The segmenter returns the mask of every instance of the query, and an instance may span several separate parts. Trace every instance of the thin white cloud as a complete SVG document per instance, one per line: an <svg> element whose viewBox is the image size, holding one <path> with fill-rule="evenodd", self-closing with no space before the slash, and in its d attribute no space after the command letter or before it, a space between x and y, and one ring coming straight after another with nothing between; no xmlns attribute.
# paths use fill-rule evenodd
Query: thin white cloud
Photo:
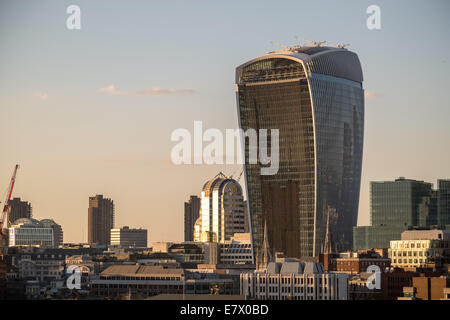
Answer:
<svg viewBox="0 0 450 320"><path fill-rule="evenodd" d="M47 100L48 98L48 94L44 92L35 92L34 96L35 96L42 100Z"/></svg>
<svg viewBox="0 0 450 320"><path fill-rule="evenodd" d="M172 89L150 88L131 91L127 90L119 90L112 84L99 90L99 92L108 94L117 95L148 95L152 96L157 95L163 95L186 94L191 94L195 91L191 89Z"/></svg>
<svg viewBox="0 0 450 320"><path fill-rule="evenodd" d="M375 99L381 96L380 95L378 92L374 92L372 91L366 90L364 93L365 98L368 99Z"/></svg>

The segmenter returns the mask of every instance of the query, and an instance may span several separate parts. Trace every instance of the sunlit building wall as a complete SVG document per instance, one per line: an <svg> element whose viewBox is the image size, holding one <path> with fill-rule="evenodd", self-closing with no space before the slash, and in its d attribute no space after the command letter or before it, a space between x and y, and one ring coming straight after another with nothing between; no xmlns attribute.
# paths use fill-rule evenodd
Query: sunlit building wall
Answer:
<svg viewBox="0 0 450 320"><path fill-rule="evenodd" d="M204 242L223 242L230 239L236 233L243 233L245 229L244 214L244 206L242 189L239 183L235 180L220 174L214 178L205 183L201 195L201 203L200 220L194 227L194 232L200 233L200 240Z"/></svg>

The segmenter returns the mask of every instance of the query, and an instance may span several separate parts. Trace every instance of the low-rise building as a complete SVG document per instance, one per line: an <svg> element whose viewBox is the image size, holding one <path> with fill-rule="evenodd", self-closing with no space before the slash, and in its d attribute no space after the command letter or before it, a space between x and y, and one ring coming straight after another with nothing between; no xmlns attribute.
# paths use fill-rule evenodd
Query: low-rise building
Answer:
<svg viewBox="0 0 450 320"><path fill-rule="evenodd" d="M327 271L331 271L341 273L346 273L352 275L360 274L367 271L367 268L374 265L379 267L383 271L390 267L391 263L390 259L382 256L377 252L373 250L366 250L368 251L352 252L347 252L336 254L324 254L320 255L319 261L323 263Z"/></svg>
<svg viewBox="0 0 450 320"><path fill-rule="evenodd" d="M389 256L393 267L405 268L438 267L450 263L450 232L446 230L409 230L402 233L401 240L396 240L390 241Z"/></svg>
<svg viewBox="0 0 450 320"><path fill-rule="evenodd" d="M117 297L129 293L138 293L143 296L147 297L159 294L178 294L183 293L183 288L185 284L186 273L184 269L173 267L169 267L158 265L142 265L137 264L133 265L114 265L109 267L101 273L99 279L91 281L91 288L93 296L108 297Z"/></svg>
<svg viewBox="0 0 450 320"><path fill-rule="evenodd" d="M368 273L364 272L359 275L354 276L349 279L349 289L348 287L349 295L349 300L381 300L383 297L381 288L369 288L370 281L369 277L373 275L373 273Z"/></svg>
<svg viewBox="0 0 450 320"><path fill-rule="evenodd" d="M231 239L220 244L220 252L219 263L226 264L252 264L253 262L251 237L250 233L235 233Z"/></svg>
<svg viewBox="0 0 450 320"><path fill-rule="evenodd" d="M274 262L270 262L267 266L267 270L257 270L253 272L241 274L240 281L240 286L241 294L250 299L277 300L348 300L348 274L329 273L325 271L321 263L300 261L295 259L284 258L278 259Z"/></svg>

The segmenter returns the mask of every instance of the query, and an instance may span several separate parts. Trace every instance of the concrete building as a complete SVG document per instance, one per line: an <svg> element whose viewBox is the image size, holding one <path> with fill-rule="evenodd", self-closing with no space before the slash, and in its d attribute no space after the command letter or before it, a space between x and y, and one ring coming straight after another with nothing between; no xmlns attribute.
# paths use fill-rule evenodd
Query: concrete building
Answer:
<svg viewBox="0 0 450 320"><path fill-rule="evenodd" d="M138 293L145 297L161 294L179 294L183 293L186 278L186 274L184 269L173 267L167 267L159 265L115 265L109 267L100 274L100 279L91 281L91 286L93 295L103 297L118 297L125 294L132 293Z"/></svg>
<svg viewBox="0 0 450 320"><path fill-rule="evenodd" d="M244 207L242 189L239 183L235 180L220 173L204 184L201 196L201 210L198 224L196 223L200 228L193 231L200 235L200 241L205 242L224 242L230 239L236 233L243 233L245 229L244 212Z"/></svg>
<svg viewBox="0 0 450 320"><path fill-rule="evenodd" d="M306 262L285 258L286 259L268 263L267 270L263 272L259 271L241 274L240 284L241 290L241 294L248 299L267 300L347 300L348 296L348 274L326 273L322 264L314 262Z"/></svg>
<svg viewBox="0 0 450 320"><path fill-rule="evenodd" d="M88 244L109 245L110 243L110 230L114 228L114 204L112 200L107 198L104 198L103 195L98 195L89 198L88 219Z"/></svg>
<svg viewBox="0 0 450 320"><path fill-rule="evenodd" d="M30 218L20 218L14 222L8 230L9 238L9 247L20 246L35 246L46 247L50 248L54 247L54 240L53 228L43 224L38 220Z"/></svg>
<svg viewBox="0 0 450 320"><path fill-rule="evenodd" d="M111 235L110 244L119 246L123 247L127 247L146 248L147 246L147 240L148 236L147 229L130 229L127 225L122 228L117 228L111 229Z"/></svg>
<svg viewBox="0 0 450 320"><path fill-rule="evenodd" d="M18 267L18 278L22 280L30 281L38 281L42 287L48 285L52 287L58 286L58 283L63 281L65 276L64 272L65 266L65 255L54 253L44 251L45 252L32 252L20 255L19 259L15 262Z"/></svg>
<svg viewBox="0 0 450 320"><path fill-rule="evenodd" d="M437 223L437 211L435 194L430 183L400 177L394 181L375 182L371 182L370 189L370 210L371 226L362 226L354 228L354 250L359 250L375 248L389 248L389 241L399 239L402 232L409 228L416 227L427 228Z"/></svg>
<svg viewBox="0 0 450 320"><path fill-rule="evenodd" d="M63 245L63 230L61 225L57 224L54 220L50 219L42 219L44 220L40 220L40 224L47 228L51 228L53 231L53 246L56 248Z"/></svg>
<svg viewBox="0 0 450 320"><path fill-rule="evenodd" d="M396 240L390 241L389 258L391 259L393 267L406 268L414 268L429 267L433 268L442 266L450 263L450 230L409 230L401 233L401 240Z"/></svg>
<svg viewBox="0 0 450 320"><path fill-rule="evenodd" d="M270 166L248 161L255 150L245 143L245 170L247 197L249 205L251 233L256 251L262 248L264 225L267 221L269 240L273 249L292 257L317 257L324 240L327 214L330 209L335 213L331 220L331 227L338 250L343 251L352 248L352 226L356 227L360 187L363 143L364 113L364 103L363 76L360 62L357 55L347 49L323 46L293 46L261 56L236 67L236 79L239 125L249 137L261 134L259 129L279 129L279 159L276 173L262 174Z"/></svg>
<svg viewBox="0 0 450 320"><path fill-rule="evenodd" d="M214 265L253 265L253 253L251 241L251 237L249 233L236 233L231 239L222 243L206 242L203 243L204 253L204 263Z"/></svg>
<svg viewBox="0 0 450 320"><path fill-rule="evenodd" d="M220 253L219 263L224 264L253 264L253 252L250 233L236 233L231 239L220 244L219 255Z"/></svg>
<svg viewBox="0 0 450 320"><path fill-rule="evenodd" d="M20 197L18 198L14 198L9 201L8 216L10 223L12 223L17 220L21 218L28 218L28 219L32 218L32 209L31 204L26 201L22 201Z"/></svg>
<svg viewBox="0 0 450 320"><path fill-rule="evenodd" d="M184 203L184 241L194 241L194 225L199 217L200 213L200 206L201 202L199 197L195 196L190 196L189 201Z"/></svg>
<svg viewBox="0 0 450 320"><path fill-rule="evenodd" d="M170 247L175 243L172 242L153 242L152 245L152 252L157 252L166 253L168 252Z"/></svg>

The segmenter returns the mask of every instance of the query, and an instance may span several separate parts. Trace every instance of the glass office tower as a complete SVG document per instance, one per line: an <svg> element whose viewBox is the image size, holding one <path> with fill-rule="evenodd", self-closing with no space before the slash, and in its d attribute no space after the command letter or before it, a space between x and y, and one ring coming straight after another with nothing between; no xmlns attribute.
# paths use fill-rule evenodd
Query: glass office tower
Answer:
<svg viewBox="0 0 450 320"><path fill-rule="evenodd" d="M441 228L446 229L450 229L450 180L446 180L440 179L438 182L438 223Z"/></svg>
<svg viewBox="0 0 450 320"><path fill-rule="evenodd" d="M437 221L437 199L436 192L432 188L432 184L423 181L401 178L394 181L371 182L370 187L370 214L371 226L359 226L354 228L354 250L362 250L374 248L389 248L390 240L400 240L402 232L412 227L429 228L436 225Z"/></svg>
<svg viewBox="0 0 450 320"><path fill-rule="evenodd" d="M319 255L324 240L327 218L330 214L330 232L339 251L352 248L352 227L356 225L359 198L363 142L364 110L364 92L362 86L363 77L360 63L356 54L343 48L325 47L301 47L297 46L266 54L236 68L237 100L239 124L242 129L269 129L268 147L270 152L270 129L279 129L279 169L276 175L260 175L261 164L249 164L249 145L245 144L245 173L252 238L255 250L260 249L263 241L264 225L267 221L269 242L273 251L280 251L291 257L310 257Z"/></svg>

